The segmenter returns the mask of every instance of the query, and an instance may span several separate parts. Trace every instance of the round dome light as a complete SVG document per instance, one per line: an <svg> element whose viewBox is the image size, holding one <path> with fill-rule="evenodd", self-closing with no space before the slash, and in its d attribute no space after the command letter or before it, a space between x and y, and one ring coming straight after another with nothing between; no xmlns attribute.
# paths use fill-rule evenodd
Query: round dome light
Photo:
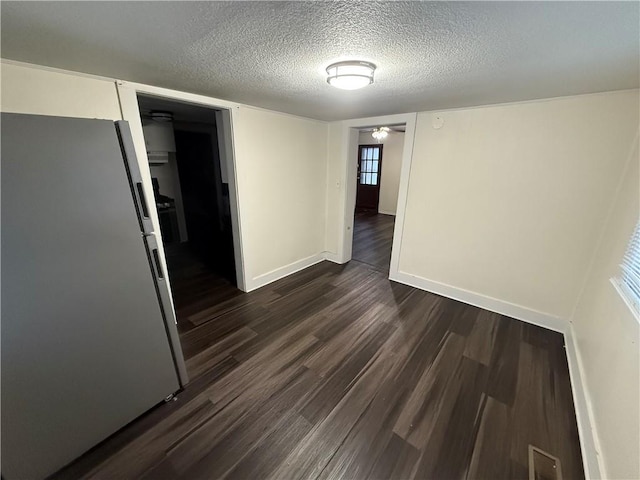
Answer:
<svg viewBox="0 0 640 480"><path fill-rule="evenodd" d="M345 61L329 65L326 70L328 76L327 81L331 86L346 90L353 90L365 87L373 82L373 77L376 66L372 63L361 61Z"/></svg>

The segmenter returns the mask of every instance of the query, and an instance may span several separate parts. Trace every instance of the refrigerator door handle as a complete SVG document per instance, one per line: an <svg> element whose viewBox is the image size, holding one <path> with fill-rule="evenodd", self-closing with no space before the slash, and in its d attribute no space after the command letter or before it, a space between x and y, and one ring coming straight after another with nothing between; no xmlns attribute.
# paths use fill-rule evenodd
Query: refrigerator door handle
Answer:
<svg viewBox="0 0 640 480"><path fill-rule="evenodd" d="M151 263L151 267L154 276L157 281L157 283L161 285L166 288L166 280L164 271L160 257L158 249L159 248L157 240L155 234L145 234L143 238L150 256Z"/></svg>
<svg viewBox="0 0 640 480"><path fill-rule="evenodd" d="M188 381L188 377L185 363L177 328L177 323L173 308L171 295L163 267L159 256L157 240L154 235L144 235L143 239L145 243L150 260L150 265L156 285L161 307L163 312L165 327L170 344L176 370L181 387L184 387Z"/></svg>
<svg viewBox="0 0 640 480"><path fill-rule="evenodd" d="M156 267L157 275L159 279L163 279L165 278L163 269L160 260L157 247L152 249L152 253Z"/></svg>
<svg viewBox="0 0 640 480"><path fill-rule="evenodd" d="M141 210L141 214L142 218L150 220L149 210L144 193L144 189L142 183L143 182L136 182L136 187L140 206ZM151 233L149 232L143 232L146 233Z"/></svg>
<svg viewBox="0 0 640 480"><path fill-rule="evenodd" d="M141 229L143 233L148 234L153 233L154 230L150 215L149 207L147 202L143 185L142 177L136 154L131 131L128 122L124 121L116 121L115 124L127 173L131 184L136 210L138 214Z"/></svg>

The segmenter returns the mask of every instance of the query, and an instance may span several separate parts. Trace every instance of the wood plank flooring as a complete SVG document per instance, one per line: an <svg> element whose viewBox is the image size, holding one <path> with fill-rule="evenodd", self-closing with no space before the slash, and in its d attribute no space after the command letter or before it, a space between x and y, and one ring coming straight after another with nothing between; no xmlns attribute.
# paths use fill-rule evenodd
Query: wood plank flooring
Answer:
<svg viewBox="0 0 640 480"><path fill-rule="evenodd" d="M382 272L356 261L344 266L324 262L246 295L194 265L183 267L192 274L173 277L182 340L192 381L173 403L162 404L128 426L58 474L56 478L117 479L464 479L527 479L527 448L530 443L560 458L565 479L584 478L567 364L562 335L387 280Z"/></svg>
<svg viewBox="0 0 640 480"><path fill-rule="evenodd" d="M395 217L391 215L385 215L369 211L356 211L354 221L354 227L352 259L365 263L383 272L388 273L390 262L392 241Z"/></svg>

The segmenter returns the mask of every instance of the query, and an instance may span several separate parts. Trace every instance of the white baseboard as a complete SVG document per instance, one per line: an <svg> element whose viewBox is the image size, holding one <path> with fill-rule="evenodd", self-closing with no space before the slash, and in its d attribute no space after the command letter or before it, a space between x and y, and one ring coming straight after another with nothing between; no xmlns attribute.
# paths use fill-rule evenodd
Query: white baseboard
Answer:
<svg viewBox="0 0 640 480"><path fill-rule="evenodd" d="M246 289L247 292L252 291L285 277L304 269L316 264L326 259L325 252L321 252L276 269L256 277L247 282Z"/></svg>
<svg viewBox="0 0 640 480"><path fill-rule="evenodd" d="M582 374L583 370L580 361L571 324L567 321L556 316L459 288L402 272L390 272L389 278L394 281L469 304L532 324L562 333L565 338L565 345L580 441L586 479L597 479L606 478L600 461L598 436L595 427L591 405Z"/></svg>
<svg viewBox="0 0 640 480"><path fill-rule="evenodd" d="M583 377L583 371L571 324L562 318L515 304L470 291L402 272L390 272L389 278L394 281L472 305L529 323L562 333L565 338L566 351L580 440L586 479L605 479L604 471L599 453L600 449L590 400ZM325 260L340 264L345 263L336 254L329 252L321 252L254 278L247 287L247 291L254 290Z"/></svg>
<svg viewBox="0 0 640 480"><path fill-rule="evenodd" d="M379 215L380 214L389 215L395 216L397 212L393 211L394 212L390 211L378 210Z"/></svg>
<svg viewBox="0 0 640 480"><path fill-rule="evenodd" d="M507 316L562 333L566 333L568 323L562 318L546 313L484 295L413 275L402 272L390 272L389 278L394 281L449 298Z"/></svg>
<svg viewBox="0 0 640 480"><path fill-rule="evenodd" d="M325 259L334 263L340 264L344 264L345 263L337 254L330 252L324 252L324 259Z"/></svg>
<svg viewBox="0 0 640 480"><path fill-rule="evenodd" d="M578 426L585 475L586 479L602 479L607 478L600 453L600 444L595 424L591 401L585 383L582 364L572 326L570 324L565 336L565 343L577 422Z"/></svg>

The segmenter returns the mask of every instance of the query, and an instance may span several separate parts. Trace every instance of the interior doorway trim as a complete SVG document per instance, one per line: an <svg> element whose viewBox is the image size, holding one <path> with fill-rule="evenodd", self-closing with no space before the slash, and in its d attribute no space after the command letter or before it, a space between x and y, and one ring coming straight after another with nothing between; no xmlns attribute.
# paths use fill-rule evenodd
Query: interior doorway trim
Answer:
<svg viewBox="0 0 640 480"><path fill-rule="evenodd" d="M237 288L246 292L246 278L238 190L237 173L233 140L233 118L240 105L235 103L209 97L131 82L117 81L116 85L123 119L129 122L136 152L140 166L147 203L151 206L155 204L150 172L142 126L142 122L137 99L138 94L148 95L211 108L215 110L218 138L223 140L222 144L224 148L220 152L221 160L225 161L228 170L230 210L231 214ZM157 212L155 208L150 209L152 222L155 230L160 233L160 226ZM163 267L168 272L161 236L158 234L159 250Z"/></svg>
<svg viewBox="0 0 640 480"><path fill-rule="evenodd" d="M408 188L414 142L417 113L408 113L347 120L342 123L342 145L341 149L342 163L345 169L344 173L345 185L342 201L344 208L342 214L339 219L340 227L339 249L337 257L339 263L345 263L352 259L353 229L357 186L356 182L357 174L357 158L359 130L365 128L404 124L406 129L404 139L396 214L392 244L392 250L389 277L393 278L398 272Z"/></svg>

